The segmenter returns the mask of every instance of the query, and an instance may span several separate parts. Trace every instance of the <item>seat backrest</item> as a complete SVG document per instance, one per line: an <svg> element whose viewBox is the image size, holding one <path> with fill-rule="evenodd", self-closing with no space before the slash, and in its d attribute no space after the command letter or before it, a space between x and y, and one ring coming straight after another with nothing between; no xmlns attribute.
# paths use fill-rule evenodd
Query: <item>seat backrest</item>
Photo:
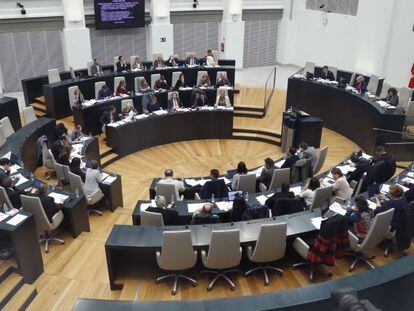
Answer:
<svg viewBox="0 0 414 311"><path fill-rule="evenodd" d="M388 91L391 86L388 83L384 82L382 86L381 92L380 94L380 98L384 98L388 95Z"/></svg>
<svg viewBox="0 0 414 311"><path fill-rule="evenodd" d="M94 63L94 62L93 60L89 60L88 62L87 60L87 71L89 76L90 76L92 75L91 68Z"/></svg>
<svg viewBox="0 0 414 311"><path fill-rule="evenodd" d="M328 146L324 146L326 147L321 148L315 166L313 170L313 174L316 175L322 168L326 159L327 154L328 150Z"/></svg>
<svg viewBox="0 0 414 311"><path fill-rule="evenodd" d="M361 192L362 186L365 180L367 173L364 173L363 176L362 176L357 184L354 194L354 198L355 197L359 196L360 192Z"/></svg>
<svg viewBox="0 0 414 311"><path fill-rule="evenodd" d="M201 70L199 71L198 71L197 75L197 79L196 84L198 84L203 76L208 73L206 72L208 71Z"/></svg>
<svg viewBox="0 0 414 311"><path fill-rule="evenodd" d="M4 187L0 186L0 203L3 207L4 204L6 204L8 209L10 210L13 209L13 205L11 203L6 191Z"/></svg>
<svg viewBox="0 0 414 311"><path fill-rule="evenodd" d="M195 265L197 255L194 251L192 243L191 230L183 230L181 231L169 231L163 232L163 241L161 250L160 255L159 264L163 269L174 270L185 270L191 268Z"/></svg>
<svg viewBox="0 0 414 311"><path fill-rule="evenodd" d="M52 163L53 169L55 168L56 161L52 152L51 153L51 149L48 149L48 153Z"/></svg>
<svg viewBox="0 0 414 311"><path fill-rule="evenodd" d="M124 110L127 106L128 104L132 104L133 106L133 100L131 99L125 99L121 101L121 110Z"/></svg>
<svg viewBox="0 0 414 311"><path fill-rule="evenodd" d="M284 168L280 169L276 169L274 170L272 178L268 191L280 188L283 183L289 184L290 182L290 168Z"/></svg>
<svg viewBox="0 0 414 311"><path fill-rule="evenodd" d="M59 70L57 68L53 68L48 70L48 80L49 84L57 82L60 82L61 80L59 73Z"/></svg>
<svg viewBox="0 0 414 311"><path fill-rule="evenodd" d="M241 258L240 239L240 234L239 229L235 229L231 230L212 230L211 241L209 247L206 264L206 267L214 269L223 269L230 268L236 266L240 263Z"/></svg>
<svg viewBox="0 0 414 311"><path fill-rule="evenodd" d="M118 86L121 80L122 82L122 79L125 83L125 77L121 76L116 76L118 77L114 77L114 93L115 93Z"/></svg>
<svg viewBox="0 0 414 311"><path fill-rule="evenodd" d="M271 209L273 217L296 213L299 212L303 211L303 206L302 201L298 198L279 198L274 202L273 203Z"/></svg>
<svg viewBox="0 0 414 311"><path fill-rule="evenodd" d="M173 196L176 202L178 199L176 196L175 184L168 184L158 183L156 186L156 196L164 196L167 204L173 203L171 201L171 197Z"/></svg>
<svg viewBox="0 0 414 311"><path fill-rule="evenodd" d="M399 102L398 106L400 107L404 110L406 110L409 102L411 101L413 93L413 89L408 88L406 87L402 87L399 94Z"/></svg>
<svg viewBox="0 0 414 311"><path fill-rule="evenodd" d="M37 120L37 118L35 114L34 110L32 106L27 106L29 107L25 107L22 109L25 126L26 125Z"/></svg>
<svg viewBox="0 0 414 311"><path fill-rule="evenodd" d="M328 66L328 70L332 72L335 78L336 81L337 78L337 67L332 66Z"/></svg>
<svg viewBox="0 0 414 311"><path fill-rule="evenodd" d="M54 165L52 160L51 153L49 153L49 148L48 150L47 142L43 142L42 145L42 160L43 166L47 168L55 170L54 169Z"/></svg>
<svg viewBox="0 0 414 311"><path fill-rule="evenodd" d="M135 92L139 92L139 87L141 83L141 80L145 78L143 77L136 77L134 80L134 82Z"/></svg>
<svg viewBox="0 0 414 311"><path fill-rule="evenodd" d="M1 147L7 142L7 138L4 132L3 127L4 126L0 125L0 147Z"/></svg>
<svg viewBox="0 0 414 311"><path fill-rule="evenodd" d="M379 77L373 74L374 75L371 75L370 79L367 86L367 91L373 94L376 94L377 92L379 81Z"/></svg>
<svg viewBox="0 0 414 311"><path fill-rule="evenodd" d="M237 189L232 189L235 190L243 190L244 192L255 193L256 191L256 175L255 173L252 173L248 174L240 175Z"/></svg>
<svg viewBox="0 0 414 311"><path fill-rule="evenodd" d="M22 209L26 212L32 213L34 216L35 221L37 230L39 234L43 234L46 231L52 230L52 225L49 221L44 211L43 207L39 198L37 197L31 196L21 195Z"/></svg>
<svg viewBox="0 0 414 311"><path fill-rule="evenodd" d="M183 73L180 71L175 71L173 72L172 73L172 80L171 85L174 86L175 86L175 84L179 78L179 76Z"/></svg>
<svg viewBox="0 0 414 311"><path fill-rule="evenodd" d="M159 74L151 74L151 89L154 89L155 83L158 79L159 80L161 75Z"/></svg>
<svg viewBox="0 0 414 311"><path fill-rule="evenodd" d="M406 126L408 122L414 122L414 101L410 101L406 109L405 115L406 121L405 120ZM412 125L410 124L408 124L408 125Z"/></svg>
<svg viewBox="0 0 414 311"><path fill-rule="evenodd" d="M136 58L140 56L137 55L134 55L130 56L130 62L131 68L132 70L132 66L134 63Z"/></svg>
<svg viewBox="0 0 414 311"><path fill-rule="evenodd" d="M256 262L268 262L275 261L284 257L286 248L286 242L287 224L285 221L284 223L262 224L260 230L256 245L252 255L252 260Z"/></svg>
<svg viewBox="0 0 414 311"><path fill-rule="evenodd" d="M63 173L65 179L69 180L69 176L70 168L66 165L62 165L62 169Z"/></svg>
<svg viewBox="0 0 414 311"><path fill-rule="evenodd" d="M118 61L118 57L120 56L114 56L113 59L114 72L118 71L117 70L117 68L116 64Z"/></svg>
<svg viewBox="0 0 414 311"><path fill-rule="evenodd" d="M74 95L75 90L79 87L77 86L72 86L68 87L68 93L69 103L71 107L72 107L75 97L75 93Z"/></svg>
<svg viewBox="0 0 414 311"><path fill-rule="evenodd" d="M84 187L81 177L71 172L68 173L68 174L71 190L72 193L76 193L76 188L78 191L80 196L85 196Z"/></svg>
<svg viewBox="0 0 414 311"><path fill-rule="evenodd" d="M305 76L307 72L312 73L310 74L314 74L315 70L315 63L313 62L307 62L305 63L304 72Z"/></svg>
<svg viewBox="0 0 414 311"><path fill-rule="evenodd" d="M146 211L141 211L140 216L140 220L141 226L150 225L157 225L164 226L163 218L161 213L157 213Z"/></svg>
<svg viewBox="0 0 414 311"><path fill-rule="evenodd" d="M99 91L102 87L105 83L106 85L105 81L97 81L99 82L95 82L95 99L98 99L98 95Z"/></svg>
<svg viewBox="0 0 414 311"><path fill-rule="evenodd" d="M6 116L0 120L0 124L2 127L4 133L6 137L7 138L14 134L14 130L9 118L9 117Z"/></svg>
<svg viewBox="0 0 414 311"><path fill-rule="evenodd" d="M384 240L388 232L394 213L394 209L393 208L381 213L379 213L376 215L366 236L362 243L360 251L362 252L371 250Z"/></svg>
<svg viewBox="0 0 414 311"><path fill-rule="evenodd" d="M316 189L313 201L310 207L310 209L321 208L323 209L329 206L333 193L333 188L334 187L330 186L329 187L321 188Z"/></svg>
<svg viewBox="0 0 414 311"><path fill-rule="evenodd" d="M350 86L353 86L354 85L357 74L358 73L354 72L351 77L349 83Z"/></svg>
<svg viewBox="0 0 414 311"><path fill-rule="evenodd" d="M59 181L60 181L64 179L65 179L65 177L63 169L63 165L59 164L60 163L55 163L54 168L55 166L55 170L58 180Z"/></svg>

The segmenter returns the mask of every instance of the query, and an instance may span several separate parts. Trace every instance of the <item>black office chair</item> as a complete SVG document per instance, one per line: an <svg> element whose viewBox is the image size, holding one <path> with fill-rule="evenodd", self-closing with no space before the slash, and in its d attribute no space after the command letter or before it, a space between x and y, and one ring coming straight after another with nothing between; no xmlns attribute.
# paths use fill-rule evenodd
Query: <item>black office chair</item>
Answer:
<svg viewBox="0 0 414 311"><path fill-rule="evenodd" d="M275 200L271 208L272 214L272 216L278 216L295 213L300 212L304 210L304 208L303 204L301 200L297 198L291 199L293 198L280 198L276 200Z"/></svg>

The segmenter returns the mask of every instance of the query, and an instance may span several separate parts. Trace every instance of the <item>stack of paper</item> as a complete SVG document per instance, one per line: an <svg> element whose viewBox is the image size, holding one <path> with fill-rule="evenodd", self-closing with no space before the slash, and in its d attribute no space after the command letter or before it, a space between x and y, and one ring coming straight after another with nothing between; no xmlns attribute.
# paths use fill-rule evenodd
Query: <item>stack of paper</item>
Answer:
<svg viewBox="0 0 414 311"><path fill-rule="evenodd" d="M375 210L377 207L376 203L371 201L372 200L367 200L369 208L373 210Z"/></svg>
<svg viewBox="0 0 414 311"><path fill-rule="evenodd" d="M343 208L339 203L335 202L334 203L330 205L329 209L334 212L343 216L346 214L346 209Z"/></svg>
<svg viewBox="0 0 414 311"><path fill-rule="evenodd" d="M197 181L194 179L185 179L185 183L190 186L193 187L197 186L198 185L199 185L198 181Z"/></svg>
<svg viewBox="0 0 414 311"><path fill-rule="evenodd" d="M249 173L253 173L257 176L255 177L260 177L261 173L263 169L263 167L264 166L260 167L254 171L250 171Z"/></svg>
<svg viewBox="0 0 414 311"><path fill-rule="evenodd" d="M388 194L389 192L390 185L386 184L384 184L381 186L381 190L380 192L384 194Z"/></svg>
<svg viewBox="0 0 414 311"><path fill-rule="evenodd" d="M414 178L414 172L408 172L407 175L408 177L413 178Z"/></svg>
<svg viewBox="0 0 414 311"><path fill-rule="evenodd" d="M62 193L51 192L48 196L53 198L56 204L63 204L69 197L68 195L60 194Z"/></svg>
<svg viewBox="0 0 414 311"><path fill-rule="evenodd" d="M113 183L117 178L116 176L109 176L102 182L105 184L109 185Z"/></svg>
<svg viewBox="0 0 414 311"><path fill-rule="evenodd" d="M22 214L19 214L15 216L6 222L8 224L14 226L18 225L20 223L27 218L27 216Z"/></svg>
<svg viewBox="0 0 414 311"><path fill-rule="evenodd" d="M302 191L302 187L300 186L297 186L290 188L290 192L291 191L296 195L294 196L298 196Z"/></svg>
<svg viewBox="0 0 414 311"><path fill-rule="evenodd" d="M144 114L140 114L133 117L137 120L142 119L149 117L147 116L149 115Z"/></svg>
<svg viewBox="0 0 414 311"><path fill-rule="evenodd" d="M166 110L159 110L152 112L156 115L161 115L168 114L168 111Z"/></svg>
<svg viewBox="0 0 414 311"><path fill-rule="evenodd" d="M217 207L221 210L223 211L227 211L232 209L233 203L233 202L226 201L222 201L220 202L216 202Z"/></svg>
<svg viewBox="0 0 414 311"><path fill-rule="evenodd" d="M146 211L147 208L151 206L154 206L150 203L142 203L140 206L140 210L142 211Z"/></svg>
<svg viewBox="0 0 414 311"><path fill-rule="evenodd" d="M20 174L15 175L13 176L14 178L12 179L19 178L18 182L14 185L17 186L18 186L28 181L29 180Z"/></svg>
<svg viewBox="0 0 414 311"><path fill-rule="evenodd" d="M22 168L18 165L16 164L12 166L11 165L10 174L10 175L14 175L13 174L17 173L18 170Z"/></svg>
<svg viewBox="0 0 414 311"><path fill-rule="evenodd" d="M9 217L8 216L8 215L0 212L0 222Z"/></svg>
<svg viewBox="0 0 414 311"><path fill-rule="evenodd" d="M194 213L200 209L202 208L205 203L192 203L188 204L188 212L190 213Z"/></svg>
<svg viewBox="0 0 414 311"><path fill-rule="evenodd" d="M261 205L265 205L265 203L268 198L268 196L264 195L259 195L261 196L257 196L256 199Z"/></svg>
<svg viewBox="0 0 414 311"><path fill-rule="evenodd" d="M387 102L380 100L376 102L381 106L381 107L386 108L390 106Z"/></svg>
<svg viewBox="0 0 414 311"><path fill-rule="evenodd" d="M281 168L285 161L285 159L283 159L279 161L274 164L275 167L280 168Z"/></svg>
<svg viewBox="0 0 414 311"><path fill-rule="evenodd" d="M322 217L315 217L317 218L312 218L311 221L312 223L316 228L317 229L319 230L321 226L321 222L324 220Z"/></svg>
<svg viewBox="0 0 414 311"><path fill-rule="evenodd" d="M404 177L406 178L402 179L402 182L409 184L414 184L414 179L409 177Z"/></svg>

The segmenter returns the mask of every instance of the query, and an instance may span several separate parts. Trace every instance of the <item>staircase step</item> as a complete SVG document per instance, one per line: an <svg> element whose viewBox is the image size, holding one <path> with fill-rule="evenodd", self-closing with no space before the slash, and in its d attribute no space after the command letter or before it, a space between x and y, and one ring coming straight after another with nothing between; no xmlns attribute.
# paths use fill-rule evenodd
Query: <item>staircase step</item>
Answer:
<svg viewBox="0 0 414 311"><path fill-rule="evenodd" d="M23 278L23 277L16 273L12 273L1 283L0 290L0 309L2 309L9 301L20 288L23 284L24 283Z"/></svg>
<svg viewBox="0 0 414 311"><path fill-rule="evenodd" d="M1 262L0 265L0 285L3 280L4 280L11 274L13 270L17 270L17 268L15 264L13 263L5 262Z"/></svg>
<svg viewBox="0 0 414 311"><path fill-rule="evenodd" d="M260 134L266 136L280 139L282 135L273 130L267 130L265 129L257 130L253 128L233 128L233 134L236 133L247 133Z"/></svg>
<svg viewBox="0 0 414 311"><path fill-rule="evenodd" d="M39 97L35 98L35 102L42 103L44 104L45 103L45 99L44 96Z"/></svg>
<svg viewBox="0 0 414 311"><path fill-rule="evenodd" d="M280 138L278 138L267 135L256 133L255 133L234 132L233 133L233 138L238 139L244 139L248 140L259 141L269 143L271 144L280 146Z"/></svg>
<svg viewBox="0 0 414 311"><path fill-rule="evenodd" d="M264 116L263 112L257 112L253 111L251 112L235 111L233 115L235 117L253 118L263 118Z"/></svg>
<svg viewBox="0 0 414 311"><path fill-rule="evenodd" d="M46 108L45 104L41 103L34 102L30 104L35 110L43 111L45 112L47 111Z"/></svg>
<svg viewBox="0 0 414 311"><path fill-rule="evenodd" d="M4 306L3 310L6 311L13 311L17 310L22 311L27 309L27 308L36 296L37 294L36 288L34 285L24 284L8 303Z"/></svg>
<svg viewBox="0 0 414 311"><path fill-rule="evenodd" d="M108 165L109 165L119 159L121 157L118 154L114 153L108 153L110 154L106 154L103 158L101 155L101 166L104 167Z"/></svg>

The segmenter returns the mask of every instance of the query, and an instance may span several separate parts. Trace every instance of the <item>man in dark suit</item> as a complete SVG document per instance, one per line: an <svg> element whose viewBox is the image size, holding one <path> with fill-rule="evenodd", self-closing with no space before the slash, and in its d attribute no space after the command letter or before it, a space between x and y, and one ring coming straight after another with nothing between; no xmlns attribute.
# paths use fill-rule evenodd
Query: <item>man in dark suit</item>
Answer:
<svg viewBox="0 0 414 311"><path fill-rule="evenodd" d="M45 213L49 221L52 222L53 217L56 213L60 211L61 208L55 203L53 198L48 196L48 189L46 185L45 184L41 184L39 188L39 191L38 196L42 204Z"/></svg>
<svg viewBox="0 0 414 311"><path fill-rule="evenodd" d="M334 75L331 71L328 70L328 66L325 65L322 69L322 74L321 72L320 78L327 80L333 81L335 80L335 76Z"/></svg>
<svg viewBox="0 0 414 311"><path fill-rule="evenodd" d="M358 154L354 153L353 155L352 153L350 160L353 164L355 168L355 170L351 172L349 172L346 176L348 182L354 181L359 182L365 172L367 172L369 165L369 161L363 158L360 158Z"/></svg>
<svg viewBox="0 0 414 311"><path fill-rule="evenodd" d="M367 184L368 190L370 197L374 194L379 192L379 186L387 181L395 174L396 168L396 163L393 157L387 154L383 146L377 146L375 152L375 156L371 160L370 167L368 168L366 184Z"/></svg>
<svg viewBox="0 0 414 311"><path fill-rule="evenodd" d="M276 201L280 198L286 198L293 199L295 198L295 194L291 191L290 190L290 185L285 183L282 183L281 187L281 191L275 191L275 193L269 198L265 201L265 205L270 209L272 209L273 206Z"/></svg>
<svg viewBox="0 0 414 311"><path fill-rule="evenodd" d="M211 199L214 194L215 199L216 198L223 198L228 196L228 189L223 179L219 179L219 171L216 169L212 169L210 172L210 178L211 180L205 183L200 190L200 198L203 199Z"/></svg>
<svg viewBox="0 0 414 311"><path fill-rule="evenodd" d="M194 101L192 107L194 108L206 106L209 106L208 100L206 94L202 91L196 91Z"/></svg>
<svg viewBox="0 0 414 311"><path fill-rule="evenodd" d="M5 158L1 158L0 161L0 184L2 184L5 177L9 176L10 175L11 167L11 163L9 159Z"/></svg>
<svg viewBox="0 0 414 311"><path fill-rule="evenodd" d="M20 191L20 190L13 186L13 182L11 178L11 177L8 176L3 179L3 186L5 189L11 204L12 204L13 208L18 209L22 208L21 207L21 200L20 195L25 193Z"/></svg>
<svg viewBox="0 0 414 311"><path fill-rule="evenodd" d="M98 58L96 58L92 61L94 62L91 66L91 74L94 75L102 75L103 73L102 67Z"/></svg>
<svg viewBox="0 0 414 311"><path fill-rule="evenodd" d="M171 97L168 101L168 109L169 111L173 111L179 108L182 108L183 106L183 105L179 97L177 92L173 92L171 95Z"/></svg>
<svg viewBox="0 0 414 311"><path fill-rule="evenodd" d="M177 67L179 63L177 56L178 55L175 55L171 54L168 59L165 63L166 66L169 67Z"/></svg>
<svg viewBox="0 0 414 311"><path fill-rule="evenodd" d="M288 152L288 156L285 160L285 161L281 167L282 168L290 168L300 159L298 155L296 154L297 152L296 148L292 147L289 147Z"/></svg>
<svg viewBox="0 0 414 311"><path fill-rule="evenodd" d="M98 99L104 99L112 96L113 95L112 92L106 84L103 84L101 88L98 92Z"/></svg>
<svg viewBox="0 0 414 311"><path fill-rule="evenodd" d="M269 187L273 177L273 173L275 169L274 165L274 161L270 158L266 158L264 168L263 168L260 176L257 181L257 187L256 191L258 192L260 191L259 184L262 183L266 186L267 190Z"/></svg>
<svg viewBox="0 0 414 311"><path fill-rule="evenodd" d="M146 211L155 213L159 213L162 214L164 225L178 225L179 223L179 219L177 210L166 208L166 200L164 196L156 196L155 201L156 207L149 206L146 210Z"/></svg>
<svg viewBox="0 0 414 311"><path fill-rule="evenodd" d="M199 60L195 57L194 53L192 53L189 55L190 56L186 58L186 62L185 62L187 66L195 66L199 65Z"/></svg>
<svg viewBox="0 0 414 311"><path fill-rule="evenodd" d="M121 72L126 71L128 70L128 66L124 59L124 58L122 55L118 57L118 62L116 64L117 72Z"/></svg>

